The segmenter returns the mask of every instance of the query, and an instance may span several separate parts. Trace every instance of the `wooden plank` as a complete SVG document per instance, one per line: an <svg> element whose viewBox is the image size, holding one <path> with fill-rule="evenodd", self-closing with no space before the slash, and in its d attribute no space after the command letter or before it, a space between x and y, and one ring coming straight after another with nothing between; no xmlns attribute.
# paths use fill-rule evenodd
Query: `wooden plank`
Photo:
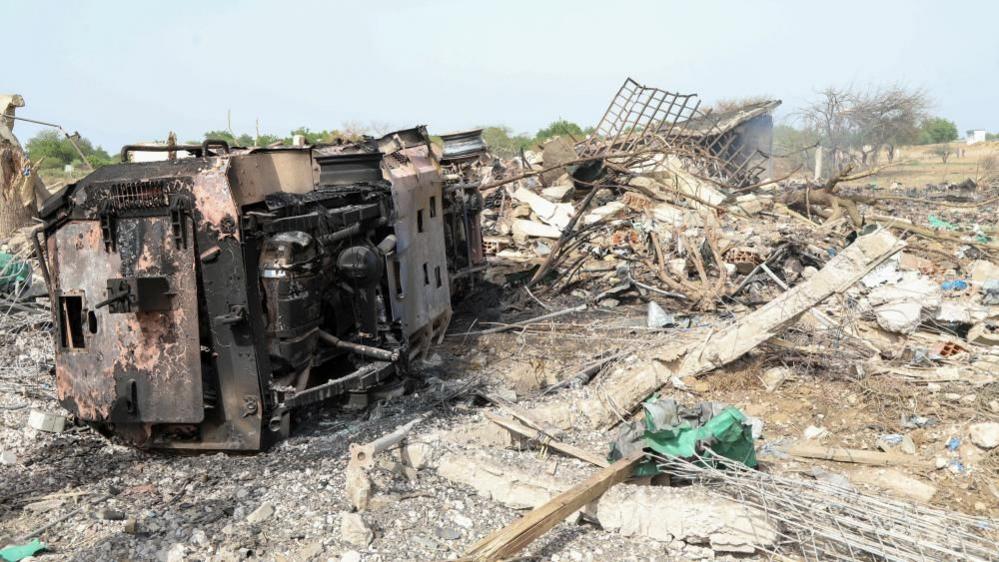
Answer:
<svg viewBox="0 0 999 562"><path fill-rule="evenodd" d="M483 398L506 411L507 413L526 425L538 431L554 437L560 436L562 432L557 428L550 424L538 421L534 418L525 410L516 404L497 395L490 393L478 393L479 396Z"/></svg>
<svg viewBox="0 0 999 562"><path fill-rule="evenodd" d="M551 436L545 433L521 424L515 420L495 415L488 412L483 412L484 416L491 421L520 436L535 441L544 446L592 464L605 469L610 464L601 456L576 446L558 441Z"/></svg>
<svg viewBox="0 0 999 562"><path fill-rule="evenodd" d="M638 464L644 460L645 452L639 451L599 471L588 479L533 510L504 528L498 529L472 546L465 554L464 559L484 561L493 561L511 558L539 537L543 535L570 515L601 496L612 486L629 478Z"/></svg>
<svg viewBox="0 0 999 562"><path fill-rule="evenodd" d="M817 444L797 443L788 448L786 452L795 457L880 466L895 466L934 467L933 463L919 459L915 456L847 448L827 446Z"/></svg>

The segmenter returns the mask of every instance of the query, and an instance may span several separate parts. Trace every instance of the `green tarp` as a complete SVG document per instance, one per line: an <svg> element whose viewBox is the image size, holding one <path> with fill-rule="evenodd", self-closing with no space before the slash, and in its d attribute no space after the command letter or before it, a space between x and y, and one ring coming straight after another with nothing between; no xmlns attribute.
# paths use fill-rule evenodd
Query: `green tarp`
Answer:
<svg viewBox="0 0 999 562"><path fill-rule="evenodd" d="M0 550L0 560L7 562L17 562L34 554L45 549L45 545L36 538L28 543L20 545L10 545Z"/></svg>
<svg viewBox="0 0 999 562"><path fill-rule="evenodd" d="M940 230L940 229L947 230L957 230L957 225L946 221L934 215L929 215L928 220L929 224L934 228Z"/></svg>
<svg viewBox="0 0 999 562"><path fill-rule="evenodd" d="M30 279L32 271L31 266L27 261L19 260L14 256L8 253L0 252L0 292L10 293L25 286Z"/></svg>
<svg viewBox="0 0 999 562"><path fill-rule="evenodd" d="M713 453L752 467L757 466L751 426L747 417L737 408L723 404L707 402L691 407L681 405L672 400L654 397L643 404L644 419L625 426L613 444L609 458L612 462L627 455L639 448L649 450L663 456L690 459L707 456L704 451L709 448ZM652 461L647 461L636 470L636 476L646 476L657 474L659 470Z"/></svg>

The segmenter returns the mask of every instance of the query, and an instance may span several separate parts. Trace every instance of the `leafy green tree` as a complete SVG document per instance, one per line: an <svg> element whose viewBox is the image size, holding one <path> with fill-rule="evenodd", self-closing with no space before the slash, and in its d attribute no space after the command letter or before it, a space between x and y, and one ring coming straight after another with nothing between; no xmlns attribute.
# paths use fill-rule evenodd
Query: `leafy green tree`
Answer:
<svg viewBox="0 0 999 562"><path fill-rule="evenodd" d="M919 138L920 144L936 144L950 142L958 138L958 131L954 122L940 117L932 117L924 120L921 124Z"/></svg>
<svg viewBox="0 0 999 562"><path fill-rule="evenodd" d="M325 130L317 131L313 131L306 127L300 127L291 131L288 138L286 138L287 144L291 144L291 139L296 135L301 135L305 138L305 143L310 145L331 142L338 135L336 131L329 131Z"/></svg>
<svg viewBox="0 0 999 562"><path fill-rule="evenodd" d="M263 134L256 138L248 134L244 133L234 137L230 132L222 130L213 130L205 133L204 139L221 140L226 141L230 146L251 147L257 146L263 147L285 139L275 135ZM290 136L286 143L290 145Z"/></svg>
<svg viewBox="0 0 999 562"><path fill-rule="evenodd" d="M544 128L538 131L535 137L535 141L540 144L546 140L558 136L568 136L580 140L588 134L577 124L562 118L561 117Z"/></svg>
<svg viewBox="0 0 999 562"><path fill-rule="evenodd" d="M515 156L519 153L521 149L527 149L531 147L533 143L533 139L524 134L513 135L511 127L500 125L480 127L483 129L482 137L486 144L494 154L504 158L510 158Z"/></svg>
<svg viewBox="0 0 999 562"><path fill-rule="evenodd" d="M77 167L82 167L83 163L70 140L57 130L43 130L27 141L26 148L31 159L36 162L40 159L44 158L41 165L43 169L61 168L68 164L72 164ZM100 146L94 147L90 140L80 137L76 141L81 151L89 163L96 168L113 162L111 156Z"/></svg>
<svg viewBox="0 0 999 562"><path fill-rule="evenodd" d="M239 143L234 135L227 131L223 130L213 130L205 132L204 136L204 140L223 140L231 146L239 146ZM252 138L249 144L252 147ZM242 136L248 136L247 134Z"/></svg>
<svg viewBox="0 0 999 562"><path fill-rule="evenodd" d="M261 134L256 140L256 146L266 147L277 142L283 141L283 139L276 135L265 134Z"/></svg>

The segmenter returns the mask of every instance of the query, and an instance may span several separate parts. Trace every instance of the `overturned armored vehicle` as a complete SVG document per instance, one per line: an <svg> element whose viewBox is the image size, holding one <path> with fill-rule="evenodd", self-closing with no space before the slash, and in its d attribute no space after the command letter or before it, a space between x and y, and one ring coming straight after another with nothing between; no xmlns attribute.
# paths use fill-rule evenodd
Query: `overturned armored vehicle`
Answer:
<svg viewBox="0 0 999 562"><path fill-rule="evenodd" d="M230 149L223 142L170 146L170 156L183 149L194 157L103 167L49 200L44 209L44 266L57 324L55 367L58 399L80 419L142 447L180 449L259 450L288 435L294 410L326 401L345 406L363 406L370 394L395 390L409 366L446 329L451 313L452 255L481 256L481 248L445 249L445 231L479 224L467 218L468 209L449 209L437 160L422 127L347 146ZM124 147L123 162L135 151L164 148ZM458 241L480 243L478 231Z"/></svg>

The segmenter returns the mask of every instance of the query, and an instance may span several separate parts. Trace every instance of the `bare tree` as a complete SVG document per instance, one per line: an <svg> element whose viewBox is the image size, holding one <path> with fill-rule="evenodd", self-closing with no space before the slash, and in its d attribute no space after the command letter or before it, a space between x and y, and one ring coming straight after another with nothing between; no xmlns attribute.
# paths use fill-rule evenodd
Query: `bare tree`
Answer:
<svg viewBox="0 0 999 562"><path fill-rule="evenodd" d="M854 164L855 154L859 152L861 165L877 164L877 156L883 148L887 148L889 162L894 159L896 145L914 141L918 133L919 122L925 117L930 104L929 99L924 91L895 84L862 92L849 88L830 87L818 92L816 99L798 112L797 116L805 125L819 133L823 147L828 151L831 170L835 173L845 165Z"/></svg>
<svg viewBox="0 0 999 562"><path fill-rule="evenodd" d="M949 143L944 143L937 145L933 148L932 153L940 158L945 165L953 151Z"/></svg>
<svg viewBox="0 0 999 562"><path fill-rule="evenodd" d="M919 124L927 115L927 111L930 105L928 95L921 89L910 90L900 85L896 84L854 96L848 117L856 128L863 155L863 164L877 164L877 158L882 148L887 148L888 161L893 162L896 145L913 142L918 138ZM873 161L868 163L868 156L873 156Z"/></svg>
<svg viewBox="0 0 999 562"><path fill-rule="evenodd" d="M817 130L821 134L823 147L830 153L829 164L833 170L839 171L843 156L843 152L847 146L852 126L849 116L849 109L852 105L854 96L850 90L845 88L828 87L818 93L817 99L799 111L798 116L805 122L806 126Z"/></svg>

